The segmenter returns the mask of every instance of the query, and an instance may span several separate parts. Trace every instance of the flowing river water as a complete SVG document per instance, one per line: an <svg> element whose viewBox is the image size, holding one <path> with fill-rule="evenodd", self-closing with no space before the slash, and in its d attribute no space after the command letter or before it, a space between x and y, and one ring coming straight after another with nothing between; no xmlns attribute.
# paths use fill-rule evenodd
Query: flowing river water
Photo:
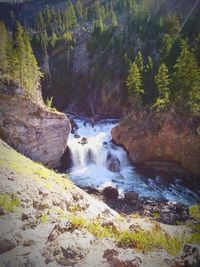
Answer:
<svg viewBox="0 0 200 267"><path fill-rule="evenodd" d="M182 203L182 204L189 205L200 202L200 191L196 185L191 186L190 177L185 177L188 182L184 184L184 179L177 174L162 173L162 176L158 173L142 172L137 167L130 163L126 152L121 147L117 146L111 142L111 129L117 125L119 121L111 119L101 120L93 125L87 118L73 117L74 120L78 127L76 131L76 135L70 133L68 144L68 146L71 152L72 163L72 167L70 170L70 177L73 182L82 188L87 187L101 189L110 185L118 188L120 195L128 191L134 191L139 192L139 198L158 199Z"/></svg>

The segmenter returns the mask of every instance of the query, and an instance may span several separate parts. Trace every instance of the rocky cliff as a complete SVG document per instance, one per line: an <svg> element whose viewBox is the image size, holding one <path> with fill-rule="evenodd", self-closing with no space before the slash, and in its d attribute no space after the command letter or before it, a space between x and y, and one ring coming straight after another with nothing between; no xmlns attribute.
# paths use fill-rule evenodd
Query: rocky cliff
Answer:
<svg viewBox="0 0 200 267"><path fill-rule="evenodd" d="M65 148L70 130L70 123L64 114L52 111L42 104L37 104L29 99L21 96L0 95L0 136L9 144L25 155L36 161L40 162L51 167L58 167L60 164L60 159Z"/></svg>
<svg viewBox="0 0 200 267"><path fill-rule="evenodd" d="M178 115L172 108L169 112L157 113L150 111L145 111L141 113L134 113L112 130L112 137L115 143L124 147L128 152L131 160L135 163L150 161L172 161L180 164L196 176L200 176L200 159L199 155L200 151L200 136L199 131L200 122L199 118L193 119Z"/></svg>

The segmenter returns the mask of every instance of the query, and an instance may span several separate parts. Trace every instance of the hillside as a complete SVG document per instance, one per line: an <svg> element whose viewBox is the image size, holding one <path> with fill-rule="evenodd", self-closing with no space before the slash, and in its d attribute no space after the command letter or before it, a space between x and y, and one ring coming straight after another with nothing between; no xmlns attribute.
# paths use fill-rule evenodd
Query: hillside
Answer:
<svg viewBox="0 0 200 267"><path fill-rule="evenodd" d="M20 21L26 28L29 33L34 51L40 66L45 75L42 83L44 97L53 97L53 105L60 110L69 109L67 110L91 115L93 110L97 113L102 113L108 115L118 115L125 114L130 107L129 93L125 83L128 73L130 63L134 61L139 50L143 57L144 70L141 74L144 91L142 98L143 105L154 103L158 95L154 82L154 77L159 67L163 62L168 67L170 76L173 72L173 67L180 54L182 43L188 38L190 48L195 50L198 58L199 51L198 36L200 23L199 18L199 3L195 1L176 0L166 1L131 1L113 1L109 3L105 1L70 1L66 2L61 1L32 1L21 4L2 6L0 16L10 30L14 29L16 20Z"/></svg>
<svg viewBox="0 0 200 267"><path fill-rule="evenodd" d="M198 250L190 245L181 250L183 239L195 242L196 234L191 238L191 230L184 225L170 226L160 224L146 217L130 216L124 217L111 209L105 204L76 187L65 175L58 174L32 161L17 153L1 140L0 147L0 166L1 170L0 183L0 204L1 208L0 223L0 266L47 266L87 266L155 266L178 266L186 263L192 248L193 252L191 266L198 266L200 256Z"/></svg>

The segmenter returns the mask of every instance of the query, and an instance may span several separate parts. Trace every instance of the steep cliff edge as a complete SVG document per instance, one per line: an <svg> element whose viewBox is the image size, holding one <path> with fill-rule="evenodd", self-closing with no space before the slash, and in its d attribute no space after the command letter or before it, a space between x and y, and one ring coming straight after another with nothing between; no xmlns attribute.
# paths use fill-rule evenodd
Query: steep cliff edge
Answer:
<svg viewBox="0 0 200 267"><path fill-rule="evenodd" d="M63 113L53 112L44 105L34 102L27 98L20 96L0 95L0 136L9 144L18 150L18 151L34 160L42 163L51 167L58 167L60 164L60 159L65 148L70 130L70 122Z"/></svg>
<svg viewBox="0 0 200 267"><path fill-rule="evenodd" d="M200 138L199 131L200 119L193 119L182 116L178 116L172 108L169 112L157 113L145 111L141 113L134 113L112 130L112 136L113 140L116 144L124 146L128 152L131 160L135 163L150 161L170 161L178 163L195 175L200 177L200 159L199 155L200 151Z"/></svg>

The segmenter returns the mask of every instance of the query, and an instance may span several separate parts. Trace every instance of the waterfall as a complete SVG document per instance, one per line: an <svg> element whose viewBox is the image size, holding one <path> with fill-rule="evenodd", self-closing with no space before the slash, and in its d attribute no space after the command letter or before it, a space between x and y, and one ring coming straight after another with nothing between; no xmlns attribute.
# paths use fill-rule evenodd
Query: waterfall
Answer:
<svg viewBox="0 0 200 267"><path fill-rule="evenodd" d="M123 166L126 160L126 155L125 151L121 148L114 145L110 142L111 138L110 131L114 125L109 123L92 125L88 122L85 126L78 121L78 128L77 132L76 139L72 134L69 139L68 145L71 151L74 171L75 170L85 167L89 165L94 165L97 167L105 169L112 172L120 172L120 167L118 166Z"/></svg>
<svg viewBox="0 0 200 267"><path fill-rule="evenodd" d="M68 144L71 154L73 166L70 170L69 176L78 186L83 187L103 188L110 185L117 187L120 193L130 191L134 191L138 192L140 197L156 199L162 199L179 202L185 204L190 204L195 203L200 200L199 196L200 192L194 192L182 183L178 176L173 176L168 184L162 182L162 180L169 180L169 173L166 173L166 177L160 177L157 173L153 178L151 171L149 174L145 172L143 173L134 166L130 164L126 153L122 148L115 145L111 142L111 129L119 122L111 120L103 120L95 124L89 118L82 118L73 118L78 128L74 130L75 134L70 133Z"/></svg>

